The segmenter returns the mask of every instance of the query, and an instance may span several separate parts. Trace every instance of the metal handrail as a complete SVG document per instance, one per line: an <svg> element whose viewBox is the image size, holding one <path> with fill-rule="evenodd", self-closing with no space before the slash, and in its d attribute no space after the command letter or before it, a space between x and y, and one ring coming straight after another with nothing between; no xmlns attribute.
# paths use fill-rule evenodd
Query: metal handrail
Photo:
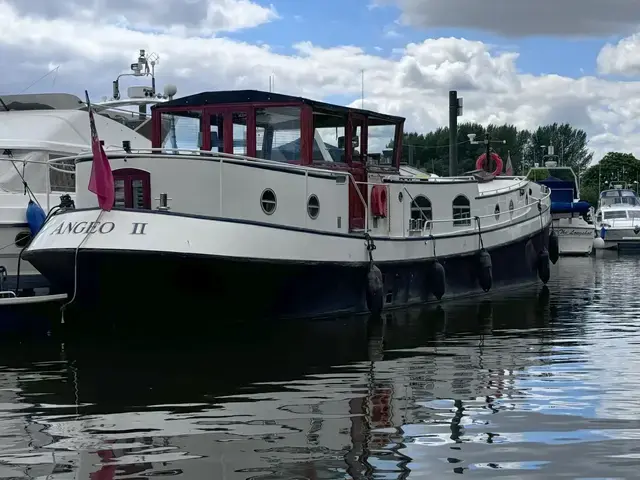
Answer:
<svg viewBox="0 0 640 480"><path fill-rule="evenodd" d="M627 217L623 218L604 219L598 223L603 224L603 223L611 226L609 227L616 227L616 220L620 223L625 222L631 223L631 225L622 225L621 229L622 228L627 227L634 227L640 223L640 218L636 217Z"/></svg>
<svg viewBox="0 0 640 480"><path fill-rule="evenodd" d="M451 223L457 221L466 220L468 219L470 223L476 217L480 219L494 217L496 214L489 214L478 216L478 215L461 218L440 219L434 220L428 220L432 225L428 226L427 224L423 230L423 232L427 230L427 226L429 227L429 231L432 232L434 223ZM539 201L541 202L550 197L550 193L538 199L536 198L534 203L530 203L509 211L511 213L518 211L533 208ZM508 218L510 219L500 222L495 223L488 225L492 227L504 225L512 222L514 218ZM478 230L475 226L474 227L463 229L456 229L455 233L464 233ZM550 205L543 209L543 213L550 209ZM518 215L518 219L524 215Z"/></svg>
<svg viewBox="0 0 640 480"><path fill-rule="evenodd" d="M501 187L491 190L486 190L482 192L479 192L478 197L482 197L486 196L493 195L498 192L505 191L509 191L522 188L530 182L525 178L520 181L515 187ZM515 178L519 178L517 177L510 177L510 179Z"/></svg>
<svg viewBox="0 0 640 480"><path fill-rule="evenodd" d="M294 171L307 170L308 166L292 164L282 162L243 155L231 154L220 152L215 152L206 150L174 148L131 148L130 152L126 152L121 148L117 150L108 150L105 152L109 156L117 155L126 158L143 158L147 157L149 153L159 153L153 158L176 159L176 153L181 153L181 160L202 161L204 156L212 159L222 159L234 161L241 163L253 163L258 162L275 166ZM56 161L81 160L92 158L92 152L57 158ZM347 172L313 167L313 171L325 173L334 176L351 175Z"/></svg>
<svg viewBox="0 0 640 480"><path fill-rule="evenodd" d="M309 166L296 165L270 160L241 155L195 149L169 148L139 148L129 150L131 152L110 150L108 154L121 156L125 158L142 158L147 157L149 153L160 153L153 158L175 159L175 152L183 153L182 160L202 161L204 156L213 159L219 159L222 163L226 162L245 164L258 162L277 166L285 170L308 172ZM347 176L354 187L365 210L365 230L368 231L369 207L357 184L378 185L383 185L388 188L387 184L379 182L357 182L350 172L323 169L313 167L314 172L321 172L335 177ZM58 158L51 162L39 162L43 163L62 162L70 160L79 160L92 158L92 152ZM523 177L509 177L513 178L523 178L522 182L514 186L485 191L483 194L500 190L513 191L530 182ZM426 219L430 228L436 223L443 223L466 220L466 218L434 219ZM551 191L543 185L539 185L546 194L539 199L532 196L530 198L536 202L548 199ZM511 213L531 208L534 204L529 204L509 211ZM494 217L493 213L476 217L480 219ZM463 230L455 230L458 232L475 231L476 227ZM475 178L470 176L454 178L465 179ZM494 225L512 222L510 219Z"/></svg>

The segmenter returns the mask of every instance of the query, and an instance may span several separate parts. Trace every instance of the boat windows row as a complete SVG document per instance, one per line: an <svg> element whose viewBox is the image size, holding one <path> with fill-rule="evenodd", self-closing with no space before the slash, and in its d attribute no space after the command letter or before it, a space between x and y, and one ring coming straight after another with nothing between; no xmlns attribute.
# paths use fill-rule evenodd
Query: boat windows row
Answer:
<svg viewBox="0 0 640 480"><path fill-rule="evenodd" d="M320 163L332 164L371 163L393 165L395 156L393 146L401 126L380 119L341 113L318 112L299 106L271 106L263 108L253 107L244 107L234 111L230 107L220 108L211 107L203 110L160 112L162 136L159 147L166 149L185 150L205 150L254 157L277 162L303 164Z"/></svg>
<svg viewBox="0 0 640 480"><path fill-rule="evenodd" d="M410 231L422 231L425 227L429 228L433 217L431 200L423 195L419 195L414 197L411 203ZM466 196L461 194L455 197L452 203L452 217L454 226L471 226L471 206L470 201ZM494 210L494 215L497 222L500 217L500 207L497 203ZM509 208L510 214L513 214L514 208L514 202L510 199Z"/></svg>

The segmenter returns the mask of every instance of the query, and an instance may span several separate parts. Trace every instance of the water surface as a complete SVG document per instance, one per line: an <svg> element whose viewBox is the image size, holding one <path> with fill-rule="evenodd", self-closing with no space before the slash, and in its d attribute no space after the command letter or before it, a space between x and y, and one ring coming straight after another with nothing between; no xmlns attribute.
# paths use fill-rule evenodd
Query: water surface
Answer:
<svg viewBox="0 0 640 480"><path fill-rule="evenodd" d="M377 323L362 317L327 321L229 327L167 337L113 332L88 339L29 341L3 344L0 353L0 478L82 479L139 479L171 475L184 479L354 479L444 478L461 473L476 478L638 478L640 461L640 303L637 278L640 258L609 255L601 258L562 258L554 268L548 290L537 287L423 308L397 311ZM168 317L158 310L158 321L180 328L180 316ZM202 314L204 323L222 322L221 314Z"/></svg>

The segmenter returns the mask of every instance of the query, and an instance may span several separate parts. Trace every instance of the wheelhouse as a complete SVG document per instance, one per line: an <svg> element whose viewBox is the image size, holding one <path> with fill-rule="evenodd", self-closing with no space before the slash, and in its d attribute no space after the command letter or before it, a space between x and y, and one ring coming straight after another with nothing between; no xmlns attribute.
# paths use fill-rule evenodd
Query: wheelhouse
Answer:
<svg viewBox="0 0 640 480"><path fill-rule="evenodd" d="M640 201L633 190L627 189L610 189L608 190L604 190L600 195L600 206L602 207L609 206L607 207L618 206L627 206L640 207Z"/></svg>
<svg viewBox="0 0 640 480"><path fill-rule="evenodd" d="M152 141L154 148L212 151L292 164L358 171L373 165L390 168L397 171L400 165L403 118L362 110L313 101L304 98L253 90L207 92L184 97L155 106L152 115L154 130ZM171 134L163 135L166 125L171 125Z"/></svg>

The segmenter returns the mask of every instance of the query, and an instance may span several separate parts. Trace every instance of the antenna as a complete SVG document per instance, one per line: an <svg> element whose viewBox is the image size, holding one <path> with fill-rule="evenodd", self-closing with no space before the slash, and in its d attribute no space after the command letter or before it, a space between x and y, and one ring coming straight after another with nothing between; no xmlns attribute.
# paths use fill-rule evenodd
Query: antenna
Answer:
<svg viewBox="0 0 640 480"><path fill-rule="evenodd" d="M131 73L124 73L119 75L113 82L113 96L114 100L120 100L119 79L123 76L132 76L136 77L143 76L151 76L152 84L152 97L156 95L155 67L159 62L159 56L155 53L149 53L148 55L144 49L140 49L139 54L138 61L130 65Z"/></svg>

